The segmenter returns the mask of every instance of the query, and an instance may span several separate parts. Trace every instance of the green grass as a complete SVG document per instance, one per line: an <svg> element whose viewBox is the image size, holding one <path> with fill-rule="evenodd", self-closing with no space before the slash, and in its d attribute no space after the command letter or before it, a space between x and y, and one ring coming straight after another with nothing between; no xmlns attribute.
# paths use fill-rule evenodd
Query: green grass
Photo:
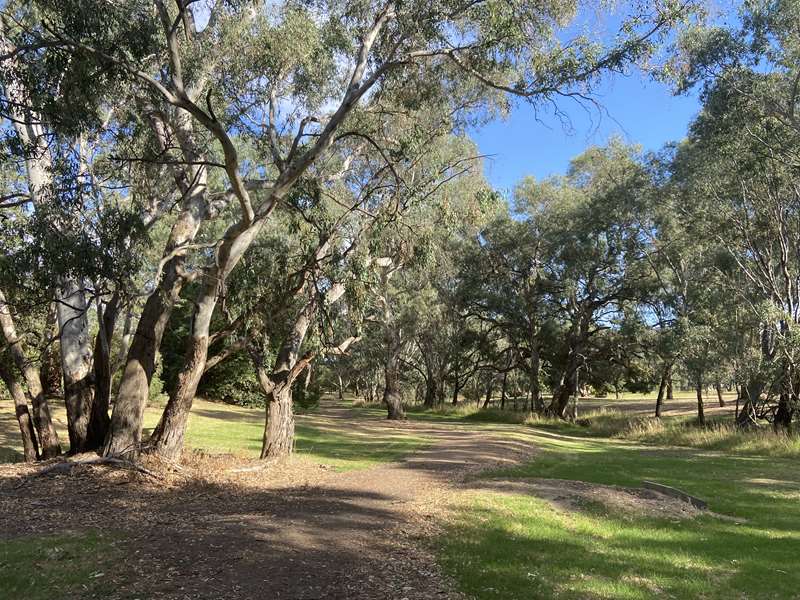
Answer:
<svg viewBox="0 0 800 600"><path fill-rule="evenodd" d="M297 415L295 452L299 455L343 471L366 468L382 463L394 461L428 444L429 440L423 437L371 426L370 422L383 417L383 412L376 409L357 410L355 417L346 423L334 423L314 413ZM254 458L260 454L264 425L264 410L248 408L196 399L190 414L186 442L187 448L213 453L229 453ZM13 416L13 408L10 402L1 401L0 414L4 417L0 422L0 462L15 462L22 459L19 431ZM144 423L146 436L155 427L164 407L154 405L146 407ZM63 404L52 403L56 424L63 443L67 441L66 420Z"/></svg>
<svg viewBox="0 0 800 600"><path fill-rule="evenodd" d="M800 550L800 471L793 460L760 457L726 456L679 449L657 449L619 441L583 439L542 432L537 437L544 451L528 465L491 474L501 478L543 477L638 487L645 478L676 486L709 501L711 510L735 517L733 521L704 516L694 520L671 520L616 513L595 505L579 512L563 513L538 498L519 494L480 492L458 509L441 546L442 563L466 592L480 599L587 598L797 598L800 587L800 572L795 568Z"/></svg>
<svg viewBox="0 0 800 600"><path fill-rule="evenodd" d="M69 593L74 597L87 597L91 594L106 595L112 591L106 581L106 574L118 557L116 548L108 540L95 533L4 540L0 546L0 597L10 600L48 600L66 597Z"/></svg>
<svg viewBox="0 0 800 600"><path fill-rule="evenodd" d="M371 414L358 412L360 416L352 421L348 427L333 425L313 414L298 416L296 420L295 451L300 455L343 471L366 468L378 464L397 460L429 443L425 438L386 430L379 430L365 426L366 418ZM214 453L231 453L257 458L261 449L264 426L264 409L251 409L196 399L189 420L186 443L188 447ZM153 407L145 412L145 429L155 427L161 412L159 408Z"/></svg>

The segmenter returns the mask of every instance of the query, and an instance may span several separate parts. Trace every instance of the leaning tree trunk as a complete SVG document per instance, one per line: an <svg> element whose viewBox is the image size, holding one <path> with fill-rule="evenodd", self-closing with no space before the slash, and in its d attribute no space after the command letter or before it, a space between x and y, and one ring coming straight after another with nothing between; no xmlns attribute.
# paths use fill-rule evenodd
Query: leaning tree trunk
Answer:
<svg viewBox="0 0 800 600"><path fill-rule="evenodd" d="M494 379L491 375L488 380L486 391L485 398L482 408L487 409L491 403L491 399L494 386Z"/></svg>
<svg viewBox="0 0 800 600"><path fill-rule="evenodd" d="M71 453L83 452L98 448L103 440L90 439L90 424L94 399L94 390L92 378L92 366L93 350L89 333L88 308L83 282L73 279L65 279L59 286L57 294L57 309L61 354L61 364L64 382L64 396Z"/></svg>
<svg viewBox="0 0 800 600"><path fill-rule="evenodd" d="M738 414L736 422L737 426L742 429L746 429L757 426L757 408L764 386L762 382L757 380L749 381L744 387L745 395L744 403Z"/></svg>
<svg viewBox="0 0 800 600"><path fill-rule="evenodd" d="M144 409L149 393L149 388L155 368L157 352L175 303L179 297L184 281L178 271L178 263L183 260L175 258L168 263L161 284L149 297L142 311L136 331L132 339L115 402L103 450L105 456L137 456L140 448Z"/></svg>
<svg viewBox="0 0 800 600"><path fill-rule="evenodd" d="M15 408L15 414L19 427L23 444L23 454L26 462L33 462L39 459L39 450L36 435L23 388L17 379L12 369L7 366L3 360L0 360L0 378L5 384L14 402Z"/></svg>
<svg viewBox="0 0 800 600"><path fill-rule="evenodd" d="M660 380L656 402L655 413L655 418L660 418L662 414L663 404L665 394L671 374L672 365L667 365L664 369Z"/></svg>
<svg viewBox="0 0 800 600"><path fill-rule="evenodd" d="M39 437L42 458L47 459L59 455L61 451L58 435L55 429L47 400L44 394L39 372L26 357L22 341L18 337L14 321L2 290L0 290L0 328L5 339L15 364L24 377L33 408L34 424Z"/></svg>
<svg viewBox="0 0 800 600"><path fill-rule="evenodd" d="M185 168L175 168L173 174L176 185L183 197L180 213L172 226L163 254L164 265L160 281L145 303L129 348L103 451L104 456L126 455L135 457L140 450L143 416L155 367L156 356L175 304L179 298L185 279L183 270L188 245L192 243L208 213L207 192L208 169L202 164L203 154L195 148L192 116L181 110L173 124L177 141L189 166ZM170 144L163 134L167 126L154 118L153 129L163 149Z"/></svg>
<svg viewBox="0 0 800 600"><path fill-rule="evenodd" d="M718 403L720 407L725 407L726 404L723 395L723 393L721 385L719 381L715 382L715 388L718 400Z"/></svg>
<svg viewBox="0 0 800 600"><path fill-rule="evenodd" d="M229 228L216 255L214 268L207 274L205 283L201 287L196 300L191 332L188 338L182 367L178 375L176 387L170 397L159 422L150 439L149 450L168 460L174 461L179 458L182 450L189 413L198 387L207 363L211 320L220 295L220 287L262 229L264 221L251 225L237 223Z"/></svg>

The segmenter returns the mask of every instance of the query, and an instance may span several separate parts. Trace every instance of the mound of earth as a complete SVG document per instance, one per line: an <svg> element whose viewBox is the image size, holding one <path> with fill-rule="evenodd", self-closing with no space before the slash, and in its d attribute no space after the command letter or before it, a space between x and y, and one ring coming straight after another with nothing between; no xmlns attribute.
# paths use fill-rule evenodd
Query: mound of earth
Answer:
<svg viewBox="0 0 800 600"><path fill-rule="evenodd" d="M601 505L610 511L625 517L657 517L673 519L692 519L704 514L724 518L725 516L706 510L701 510L684 501L649 489L604 485L571 480L549 479L528 479L526 480L495 480L478 482L474 489L507 493L532 495L548 501L560 510L567 511L576 511L585 510L591 506Z"/></svg>

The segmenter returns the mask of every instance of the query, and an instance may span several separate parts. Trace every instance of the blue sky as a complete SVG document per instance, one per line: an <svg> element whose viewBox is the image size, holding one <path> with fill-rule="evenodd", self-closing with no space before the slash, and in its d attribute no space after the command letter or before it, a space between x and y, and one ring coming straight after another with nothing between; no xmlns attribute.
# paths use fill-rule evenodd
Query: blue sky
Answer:
<svg viewBox="0 0 800 600"><path fill-rule="evenodd" d="M606 82L599 91L598 98L607 114L599 114L593 109L590 114L567 99L558 104L570 117L573 131L567 131L552 113L540 113L538 122L533 108L525 104L518 105L506 120L497 120L479 129L470 132L483 154L494 155L485 160L485 173L491 184L500 191L510 191L519 180L528 175L542 178L565 171L571 158L581 153L587 146L605 143L613 135L619 135L628 142L640 144L647 150L656 150L667 142L684 138L688 124L699 110L699 101L696 95L674 97L667 86L635 73L628 76L618 76Z"/></svg>

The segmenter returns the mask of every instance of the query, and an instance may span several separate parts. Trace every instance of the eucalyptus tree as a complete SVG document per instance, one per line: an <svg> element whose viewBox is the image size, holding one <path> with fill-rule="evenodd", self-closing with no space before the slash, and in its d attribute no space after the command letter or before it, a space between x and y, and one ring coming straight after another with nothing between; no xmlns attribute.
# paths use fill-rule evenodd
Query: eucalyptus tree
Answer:
<svg viewBox="0 0 800 600"><path fill-rule="evenodd" d="M613 140L607 148L592 148L573 161L567 175L530 186L529 195L548 206L546 227L542 234L548 241L547 277L554 287L551 294L556 321L562 330L563 342L552 361L560 366L551 401L546 410L556 416L564 418L569 400L577 390L578 371L592 361L592 337L612 327L614 319L622 314L627 303L637 300L641 295L641 283L645 277L641 247L642 236L635 215L633 199L649 184L649 178L633 150Z"/></svg>
<svg viewBox="0 0 800 600"><path fill-rule="evenodd" d="M565 42L561 33L577 16L577 3L559 1L534 6L523 2L461 2L404 5L353 3L210 3L205 15L197 3L150 1L124 3L39 1L30 5L9 5L2 16L14 25L15 48L3 52L3 60L60 61L66 73L110 72L130 86L138 112L151 126L159 159L171 166L179 206L153 279L155 286L141 310L124 369L105 447L106 454L136 453L141 435L142 413L159 343L173 306L187 280L201 278L180 391L186 397L193 396L207 357L208 329L225 281L268 219L310 167L344 139L370 133L359 129L355 114L375 98L399 96L409 89L424 91L432 98L444 99L455 115L498 100L502 92L543 104L563 96L584 97L603 74L645 57L694 4L664 0L656 5L632 5L613 43L606 47L582 35ZM213 199L229 199L236 209L228 212L227 225L198 243L194 242L205 222L217 219ZM255 151L246 160L243 143Z"/></svg>
<svg viewBox="0 0 800 600"><path fill-rule="evenodd" d="M546 232L549 223L551 207L547 198L539 194L539 186L533 178L526 178L515 189L515 218L509 215L502 215L485 228L473 249L466 257L462 274L463 295L470 314L484 322L490 331L496 331L507 344L510 361L501 361L508 370L513 365L523 366L527 374L531 410L541 413L545 408L540 385L545 340L544 333L550 316L551 293L556 289L548 271L550 264L550 238Z"/></svg>

